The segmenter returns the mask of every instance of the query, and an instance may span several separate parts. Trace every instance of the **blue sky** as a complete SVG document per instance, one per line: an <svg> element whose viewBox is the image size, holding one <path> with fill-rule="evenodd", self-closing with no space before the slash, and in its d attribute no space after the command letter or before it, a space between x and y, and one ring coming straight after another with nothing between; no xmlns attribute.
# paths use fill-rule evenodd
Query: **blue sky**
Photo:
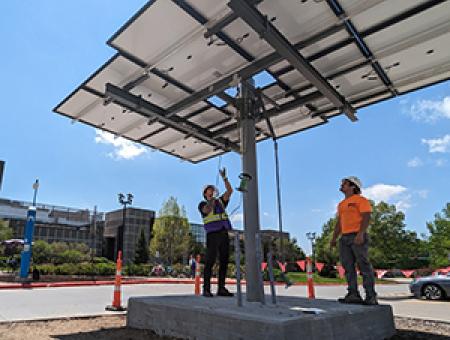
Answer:
<svg viewBox="0 0 450 340"><path fill-rule="evenodd" d="M2 43L0 62L2 69L0 121L0 159L7 161L0 197L23 200L32 200L32 184L37 177L41 183L37 201L44 203L92 209L96 204L101 212L118 208L117 192L133 193L135 206L158 210L164 200L173 195L185 206L191 222L200 222L197 206L204 183L216 183L218 158L194 165L109 136L82 124L71 124L70 120L52 112L52 108L110 57L115 52L104 43L146 1L44 1L0 2L0 36ZM323 126L279 140L284 225L306 251L310 249L305 234L309 231L319 232L323 223L334 214L336 204L342 197L338 190L341 177L357 174L363 182L364 192L371 199L389 201L405 212L407 227L421 233L426 232L426 223L449 201L450 183L448 174L450 169L450 82L438 85L384 102L358 111L359 121L353 124L344 116L335 118ZM261 227L277 229L273 146L271 140L258 144L258 160ZM221 161L228 169L231 182L237 187L241 159L235 154L226 154ZM231 210L239 206L240 198L236 191L231 202ZM238 209L233 218L237 227L242 209Z"/></svg>

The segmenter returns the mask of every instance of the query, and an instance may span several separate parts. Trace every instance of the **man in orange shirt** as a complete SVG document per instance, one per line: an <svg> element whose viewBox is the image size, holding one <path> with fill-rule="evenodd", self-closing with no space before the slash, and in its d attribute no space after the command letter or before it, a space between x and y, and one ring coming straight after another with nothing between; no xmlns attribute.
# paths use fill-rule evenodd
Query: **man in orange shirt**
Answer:
<svg viewBox="0 0 450 340"><path fill-rule="evenodd" d="M345 199L339 203L338 208L337 220L332 239L330 243L331 248L335 247L337 237L342 234L339 241L339 253L341 262L345 270L345 274L348 286L348 294L343 298L339 299L339 302L346 303L363 303L367 305L378 305L375 289L374 290L375 281L373 270L368 258L368 249L369 241L367 233L372 209L369 201L364 197L360 195L362 185L360 180L357 177L351 176L342 180L340 191L345 194ZM366 294L364 302L359 294L357 282L356 263L363 277L363 284Z"/></svg>

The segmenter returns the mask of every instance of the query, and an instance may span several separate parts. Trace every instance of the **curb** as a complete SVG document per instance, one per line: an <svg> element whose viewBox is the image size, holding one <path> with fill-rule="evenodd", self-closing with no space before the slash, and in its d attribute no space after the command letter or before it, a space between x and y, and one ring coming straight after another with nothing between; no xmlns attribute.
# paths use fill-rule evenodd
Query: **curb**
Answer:
<svg viewBox="0 0 450 340"><path fill-rule="evenodd" d="M114 285L114 280L110 280L106 281L78 281L56 282L43 282L21 283L16 283L0 284L0 290L13 289L23 289L46 288L74 287L93 286L97 286ZM146 279L126 280L122 281L122 285L143 284L195 284L194 279L159 279L153 278L151 279ZM344 283L325 283L317 284L316 282L315 286L338 286L347 285ZM293 284L293 286L306 286L307 282L298 282ZM285 283L281 282L275 282L275 286L285 286ZM236 280L227 280L226 284L235 284ZM266 286L271 284L267 281L263 283ZM212 280L212 284L217 283L217 280ZM241 281L241 284L245 284L245 281Z"/></svg>

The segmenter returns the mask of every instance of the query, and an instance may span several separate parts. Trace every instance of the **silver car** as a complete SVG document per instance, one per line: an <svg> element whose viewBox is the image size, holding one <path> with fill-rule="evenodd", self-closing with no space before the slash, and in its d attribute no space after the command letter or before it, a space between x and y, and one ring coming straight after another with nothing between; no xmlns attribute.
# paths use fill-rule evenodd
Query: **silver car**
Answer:
<svg viewBox="0 0 450 340"><path fill-rule="evenodd" d="M450 298L450 272L445 275L437 275L419 278L414 280L410 285L410 290L413 295L419 298L424 297L430 300L438 300L446 298Z"/></svg>

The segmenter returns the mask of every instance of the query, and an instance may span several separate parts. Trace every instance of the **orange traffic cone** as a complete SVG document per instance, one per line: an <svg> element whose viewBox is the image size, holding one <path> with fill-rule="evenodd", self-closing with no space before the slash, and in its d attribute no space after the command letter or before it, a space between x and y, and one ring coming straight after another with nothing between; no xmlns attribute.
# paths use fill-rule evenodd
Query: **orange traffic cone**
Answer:
<svg viewBox="0 0 450 340"><path fill-rule="evenodd" d="M307 264L307 276L308 294L308 298L310 299L314 299L315 297L314 287L312 269L312 262L310 258L308 257L306 258Z"/></svg>
<svg viewBox="0 0 450 340"><path fill-rule="evenodd" d="M119 250L117 259L115 280L114 291L114 292L112 305L106 307L105 309L109 311L124 311L127 309L121 306L121 281L122 259L122 252L123 251Z"/></svg>
<svg viewBox="0 0 450 340"><path fill-rule="evenodd" d="M201 274L200 267L200 255L197 255L196 257L195 276L195 295L200 295L200 278Z"/></svg>

